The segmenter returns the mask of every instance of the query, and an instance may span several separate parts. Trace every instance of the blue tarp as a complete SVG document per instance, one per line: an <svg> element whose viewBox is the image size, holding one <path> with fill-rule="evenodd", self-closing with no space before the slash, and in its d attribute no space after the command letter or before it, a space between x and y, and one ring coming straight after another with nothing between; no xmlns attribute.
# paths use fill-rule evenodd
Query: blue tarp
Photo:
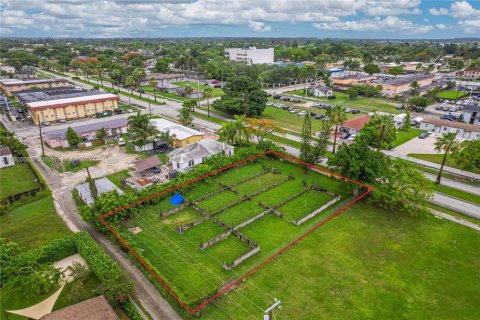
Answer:
<svg viewBox="0 0 480 320"><path fill-rule="evenodd" d="M168 201L172 204L176 206L180 205L185 199L183 196L178 193L177 193L173 195L173 197Z"/></svg>

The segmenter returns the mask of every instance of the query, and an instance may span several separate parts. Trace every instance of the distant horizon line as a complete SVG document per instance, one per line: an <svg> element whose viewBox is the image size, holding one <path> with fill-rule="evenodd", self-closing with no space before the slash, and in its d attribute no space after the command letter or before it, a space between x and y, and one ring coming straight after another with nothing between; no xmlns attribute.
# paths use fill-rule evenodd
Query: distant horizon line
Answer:
<svg viewBox="0 0 480 320"><path fill-rule="evenodd" d="M265 37L243 36L215 37L217 36L194 36L184 37L180 36L174 37L165 36L159 37L96 37L78 37L70 36L72 37L49 36L2 36L2 40L16 40L35 39L44 40L48 39L63 40L76 40L80 39L85 40L116 40L120 39L131 40L150 40L173 39L248 39L276 40L280 39L293 40L297 39L308 40L358 40L381 41L446 41L457 40L480 41L480 37L463 37L441 38L360 38L324 37Z"/></svg>

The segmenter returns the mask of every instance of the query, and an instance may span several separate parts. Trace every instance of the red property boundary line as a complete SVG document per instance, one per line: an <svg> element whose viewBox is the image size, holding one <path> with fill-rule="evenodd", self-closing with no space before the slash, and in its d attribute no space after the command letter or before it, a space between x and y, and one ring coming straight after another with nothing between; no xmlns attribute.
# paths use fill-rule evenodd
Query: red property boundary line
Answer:
<svg viewBox="0 0 480 320"><path fill-rule="evenodd" d="M149 196L129 204L110 211L104 214L97 216L100 220L129 252L139 261L142 265L169 293L191 316L201 309L205 307L214 300L265 265L296 244L304 238L319 228L373 191L372 187L319 167L305 163L294 157L272 150L268 150L244 159L238 162L183 183L163 191ZM363 187L367 189L367 191L355 198L350 202L323 220L282 248L274 254L253 268L235 281L231 283L213 296L206 300L196 307L191 309L177 296L164 280L157 275L142 259L114 230L105 220L104 218L118 212L175 190L226 170L267 154L274 154L294 162L328 174Z"/></svg>

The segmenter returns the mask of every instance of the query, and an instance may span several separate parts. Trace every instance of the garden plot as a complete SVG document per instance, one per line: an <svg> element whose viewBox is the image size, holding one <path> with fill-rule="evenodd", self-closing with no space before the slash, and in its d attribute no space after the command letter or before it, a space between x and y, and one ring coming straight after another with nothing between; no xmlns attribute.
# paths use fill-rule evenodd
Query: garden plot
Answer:
<svg viewBox="0 0 480 320"><path fill-rule="evenodd" d="M299 196L276 209L287 218L294 220L298 220L309 214L315 210L326 204L335 197L325 192L321 192L312 190L308 190L308 191Z"/></svg>
<svg viewBox="0 0 480 320"><path fill-rule="evenodd" d="M186 305L193 308L225 286L266 259L333 212L331 207L314 216L303 225L297 225L294 221L308 215L333 199L332 195L340 192L341 188L337 180L312 171L305 172L303 168L287 161L280 161L263 158L256 161L244 164L226 172L209 178L202 182L197 182L185 192L177 191L189 200L175 209L169 202L170 194L155 205L144 208L144 212L122 224L122 233L145 261L154 267L154 270ZM134 235L127 229L134 226L141 228L142 232ZM315 191L311 189L314 188L326 191Z"/></svg>

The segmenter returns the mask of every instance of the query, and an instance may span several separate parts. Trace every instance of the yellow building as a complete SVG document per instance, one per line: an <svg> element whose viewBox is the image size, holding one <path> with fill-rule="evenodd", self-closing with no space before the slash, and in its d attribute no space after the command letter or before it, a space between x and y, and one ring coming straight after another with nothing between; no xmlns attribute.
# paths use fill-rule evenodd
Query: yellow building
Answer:
<svg viewBox="0 0 480 320"><path fill-rule="evenodd" d="M52 88L70 86L70 84L67 79L61 78L50 78L46 79L41 79L25 80L25 81L17 79L0 79L0 89L4 92L6 96L12 96L15 92L28 90L38 88Z"/></svg>
<svg viewBox="0 0 480 320"><path fill-rule="evenodd" d="M89 117L107 111L112 111L118 108L118 96L107 93L102 93L102 94L83 96L71 98L57 99L25 103L32 117L32 119L35 123L42 122L54 122L60 120L69 120Z"/></svg>
<svg viewBox="0 0 480 320"><path fill-rule="evenodd" d="M181 125L165 119L151 119L151 124L155 125L159 131L164 132L169 131L171 135L174 135L175 137L173 141L173 147L182 147L192 143L203 139L205 135L204 133Z"/></svg>

